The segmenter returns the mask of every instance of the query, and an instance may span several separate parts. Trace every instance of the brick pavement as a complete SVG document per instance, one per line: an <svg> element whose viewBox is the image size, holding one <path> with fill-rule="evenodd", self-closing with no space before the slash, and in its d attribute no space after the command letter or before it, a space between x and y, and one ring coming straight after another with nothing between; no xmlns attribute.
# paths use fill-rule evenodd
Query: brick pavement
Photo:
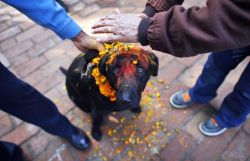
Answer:
<svg viewBox="0 0 250 161"><path fill-rule="evenodd" d="M208 55L201 55L191 58L186 58L182 59L173 57L160 52L156 52L160 59L160 69L158 77L151 79L143 95L141 103L144 111L139 115L134 115L129 112L115 113L111 115L104 128L104 136L101 142L96 142L92 139L93 144L90 150L84 152L78 151L62 139L51 135L36 127L0 111L0 139L14 142L22 147L28 160L41 161L81 161L85 160L92 161L104 161L108 160L119 161L135 160L170 161L230 161L243 161L250 160L250 120L241 126L230 130L221 136L212 138L201 135L197 128L199 122L215 113L226 94L230 92L249 59L240 64L227 78L221 87L218 92L218 97L213 100L210 105L195 105L191 108L182 111L171 108L168 102L169 96L177 90L190 87L194 84ZM62 41L52 32L33 23L17 11L12 8L0 3L0 61L3 63L21 78L28 82L57 104L60 112L64 114L70 119L72 123L83 129L89 134L90 132L90 117L77 109L69 99L66 93L64 83L64 77L58 70L59 66L67 67L73 59L79 52L69 40ZM135 1L129 0L104 0L100 1L92 0L64 0L70 7L70 13L79 24L90 34L89 27L96 21L98 17L111 13L116 7L120 8L122 12L133 12L137 13L141 12L146 0L139 0ZM187 0L184 6L199 5L204 5L205 0Z"/></svg>

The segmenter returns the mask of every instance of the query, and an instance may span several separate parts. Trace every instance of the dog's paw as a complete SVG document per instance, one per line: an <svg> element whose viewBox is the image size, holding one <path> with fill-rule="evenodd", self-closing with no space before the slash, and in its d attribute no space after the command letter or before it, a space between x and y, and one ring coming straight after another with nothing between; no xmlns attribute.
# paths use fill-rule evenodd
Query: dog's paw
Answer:
<svg viewBox="0 0 250 161"><path fill-rule="evenodd" d="M101 130L97 129L92 129L92 130L91 134L94 139L98 141L100 141L102 137L102 133Z"/></svg>
<svg viewBox="0 0 250 161"><path fill-rule="evenodd" d="M141 113L141 111L142 111L140 107L135 108L131 109L130 110L130 111L137 114Z"/></svg>

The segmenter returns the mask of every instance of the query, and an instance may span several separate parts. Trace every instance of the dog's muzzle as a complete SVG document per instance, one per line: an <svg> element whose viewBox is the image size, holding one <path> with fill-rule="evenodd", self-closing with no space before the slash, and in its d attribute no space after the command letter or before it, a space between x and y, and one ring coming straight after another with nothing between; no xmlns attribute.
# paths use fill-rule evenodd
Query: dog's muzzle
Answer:
<svg viewBox="0 0 250 161"><path fill-rule="evenodd" d="M133 108L138 106L140 98L140 93L135 89L134 89L128 85L124 85L121 87L120 88L117 93L117 100L118 104L120 104L122 106L126 106L128 108Z"/></svg>

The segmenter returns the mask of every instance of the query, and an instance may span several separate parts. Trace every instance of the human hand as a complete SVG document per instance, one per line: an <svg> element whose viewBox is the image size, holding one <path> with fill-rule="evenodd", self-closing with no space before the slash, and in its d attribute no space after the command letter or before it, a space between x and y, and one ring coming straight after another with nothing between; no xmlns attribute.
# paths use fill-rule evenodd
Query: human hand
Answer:
<svg viewBox="0 0 250 161"><path fill-rule="evenodd" d="M109 35L111 36L97 38L97 41L102 43L107 42L111 42L120 41L125 42L134 43L138 42L138 28L141 21L145 16L145 14L113 14L102 18L96 23L92 26L92 33L96 34L101 33L112 33L115 35Z"/></svg>
<svg viewBox="0 0 250 161"><path fill-rule="evenodd" d="M74 44L77 48L78 49L83 52L85 52L90 49L95 49L99 51L103 50L104 48L102 44L98 42L92 37L88 36L85 32L81 31L77 36L72 39L72 40Z"/></svg>

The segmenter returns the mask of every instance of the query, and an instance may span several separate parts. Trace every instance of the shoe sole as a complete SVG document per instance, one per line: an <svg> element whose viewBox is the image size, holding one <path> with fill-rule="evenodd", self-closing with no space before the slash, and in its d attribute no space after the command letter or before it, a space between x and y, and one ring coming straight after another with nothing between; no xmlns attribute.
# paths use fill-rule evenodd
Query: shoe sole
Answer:
<svg viewBox="0 0 250 161"><path fill-rule="evenodd" d="M218 132L214 133L209 133L203 130L202 127L203 123L202 121L199 125L199 129L201 133L207 136L217 136L223 133L228 129L226 128L225 128L222 130Z"/></svg>
<svg viewBox="0 0 250 161"><path fill-rule="evenodd" d="M181 92L177 92L171 96L169 101L170 101L171 106L177 109L183 109L188 107L190 105L178 105L173 102L173 98L178 94Z"/></svg>

